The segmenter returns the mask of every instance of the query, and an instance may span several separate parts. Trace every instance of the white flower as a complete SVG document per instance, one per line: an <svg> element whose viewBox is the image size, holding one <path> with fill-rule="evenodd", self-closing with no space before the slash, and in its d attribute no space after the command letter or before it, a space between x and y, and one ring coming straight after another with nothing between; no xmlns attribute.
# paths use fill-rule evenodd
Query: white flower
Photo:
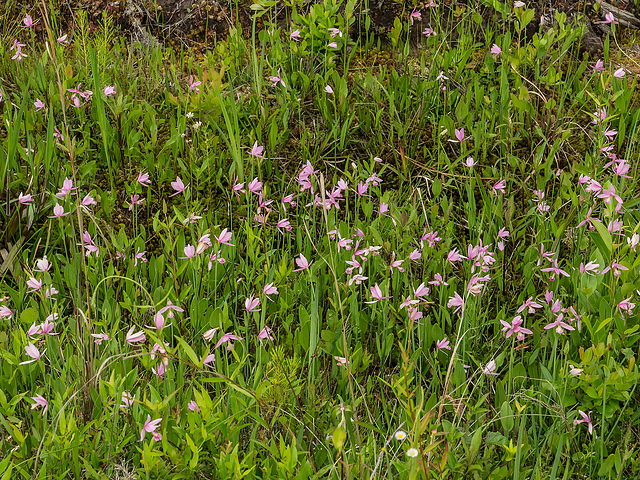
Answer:
<svg viewBox="0 0 640 480"><path fill-rule="evenodd" d="M395 435L394 435L397 440L402 440L406 439L407 435L406 432L402 431L403 430L399 430L395 432Z"/></svg>
<svg viewBox="0 0 640 480"><path fill-rule="evenodd" d="M406 455L412 458L413 458L417 457L419 453L417 449L415 448L411 448L407 450Z"/></svg>
<svg viewBox="0 0 640 480"><path fill-rule="evenodd" d="M571 364L570 363L570 368L569 372L571 375L578 376L583 372L583 369L578 368Z"/></svg>
<svg viewBox="0 0 640 480"><path fill-rule="evenodd" d="M190 119L191 118L193 118L194 114L192 112L188 112L186 115L186 117Z"/></svg>
<svg viewBox="0 0 640 480"><path fill-rule="evenodd" d="M202 124L199 120L198 122L194 123L193 126L193 127L195 130L199 129Z"/></svg>

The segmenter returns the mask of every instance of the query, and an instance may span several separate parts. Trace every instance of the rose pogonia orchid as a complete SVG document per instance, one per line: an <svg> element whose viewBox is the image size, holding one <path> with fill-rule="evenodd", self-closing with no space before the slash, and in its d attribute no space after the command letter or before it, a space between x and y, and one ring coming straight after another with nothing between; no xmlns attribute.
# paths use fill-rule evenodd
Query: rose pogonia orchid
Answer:
<svg viewBox="0 0 640 480"><path fill-rule="evenodd" d="M578 425L582 423L587 423L588 427L589 434L593 434L593 426L592 421L589 414L582 412L584 411L578 410L579 415L583 418L574 420L574 425Z"/></svg>
<svg viewBox="0 0 640 480"><path fill-rule="evenodd" d="M188 186L188 184L185 186L182 180L179 176L177 176L175 181L171 182L171 186L175 191L176 192L168 197L172 197L178 194L183 192Z"/></svg>
<svg viewBox="0 0 640 480"><path fill-rule="evenodd" d="M32 410L39 407L43 407L42 415L43 417L46 413L48 409L48 401L43 396L38 394L34 397L30 397L36 402L31 405L31 410Z"/></svg>
<svg viewBox="0 0 640 480"><path fill-rule="evenodd" d="M309 268L310 266L313 262L309 262L303 254L302 255L301 253L299 257L295 259L295 263L297 264L299 268L293 270L293 272L301 271Z"/></svg>
<svg viewBox="0 0 640 480"><path fill-rule="evenodd" d="M229 350L233 349L234 345L233 344L234 339L239 341L243 338L230 333L225 333L218 341L214 349L218 349L222 344L227 343L228 343L227 348Z"/></svg>
<svg viewBox="0 0 640 480"><path fill-rule="evenodd" d="M144 441L145 433L154 433L157 428L162 421L162 417L155 420L151 420L151 416L149 415L143 426L141 430L141 435L140 442ZM153 436L155 441L158 438L155 434Z"/></svg>
<svg viewBox="0 0 640 480"><path fill-rule="evenodd" d="M245 308L247 312L258 312L261 310L257 308L260 304L260 302L259 298L255 297L252 295L245 300Z"/></svg>
<svg viewBox="0 0 640 480"><path fill-rule="evenodd" d="M144 331L135 332L135 326L132 326L126 335L125 341L131 345L135 343L143 343L146 341L146 337Z"/></svg>
<svg viewBox="0 0 640 480"><path fill-rule="evenodd" d="M258 337L258 339L261 345L263 344L263 340L268 340L272 342L274 341L274 337L272 336L273 332L270 327L266 326L259 332Z"/></svg>
<svg viewBox="0 0 640 480"><path fill-rule="evenodd" d="M443 350L448 349L446 350L451 350L450 342L449 341L446 336L442 339L437 341L436 344L436 348L439 350Z"/></svg>
<svg viewBox="0 0 640 480"><path fill-rule="evenodd" d="M36 346L30 342L25 348L25 354L33 359L21 362L20 365L29 364L37 361L41 359L44 355L47 349L45 348L41 353Z"/></svg>

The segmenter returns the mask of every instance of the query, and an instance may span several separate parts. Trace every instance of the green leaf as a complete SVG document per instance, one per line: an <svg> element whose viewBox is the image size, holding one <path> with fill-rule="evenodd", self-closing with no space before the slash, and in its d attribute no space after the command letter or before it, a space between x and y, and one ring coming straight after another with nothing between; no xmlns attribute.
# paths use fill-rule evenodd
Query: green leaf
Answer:
<svg viewBox="0 0 640 480"><path fill-rule="evenodd" d="M592 222L595 227L597 232L607 248L609 255L612 251L612 239L611 235L605 226L597 219L593 219ZM602 255L608 256L606 251L602 251Z"/></svg>
<svg viewBox="0 0 640 480"><path fill-rule="evenodd" d="M334 446L339 450L342 450L343 447L346 439L346 434L345 430L341 427L339 425L334 431L332 437Z"/></svg>
<svg viewBox="0 0 640 480"><path fill-rule="evenodd" d="M30 324L34 323L38 320L39 316L38 311L36 308L31 307L22 311L20 318L21 322L26 324Z"/></svg>

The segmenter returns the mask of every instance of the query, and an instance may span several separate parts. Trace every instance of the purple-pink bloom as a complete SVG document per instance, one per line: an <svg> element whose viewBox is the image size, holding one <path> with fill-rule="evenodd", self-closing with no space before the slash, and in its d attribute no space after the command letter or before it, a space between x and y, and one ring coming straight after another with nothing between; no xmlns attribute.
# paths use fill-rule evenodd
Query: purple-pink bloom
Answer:
<svg viewBox="0 0 640 480"><path fill-rule="evenodd" d="M143 331L135 332L135 326L134 326L130 328L130 329L127 333L125 340L125 341L131 345L135 343L143 343L146 341L146 337L144 332Z"/></svg>
<svg viewBox="0 0 640 480"><path fill-rule="evenodd" d="M141 437L140 441L142 442L147 432L153 434L161 422L162 421L162 417L158 419L152 421L150 415L149 415L143 426L141 432ZM154 433L154 439L158 438Z"/></svg>
<svg viewBox="0 0 640 480"><path fill-rule="evenodd" d="M416 10L415 6L414 9L410 15L410 21L412 26L414 23L414 21L421 21L421 12Z"/></svg>
<svg viewBox="0 0 640 480"><path fill-rule="evenodd" d="M370 288L372 299L374 300L365 302L365 303L370 304L376 303L384 299L388 299L391 298L390 296L384 297L382 292L380 288L377 283L375 285Z"/></svg>
<svg viewBox="0 0 640 480"><path fill-rule="evenodd" d="M455 139L450 139L447 141L454 143L460 143L471 137L471 136L466 137L464 136L465 132L464 128L460 129L454 129L455 137Z"/></svg>
<svg viewBox="0 0 640 480"><path fill-rule="evenodd" d="M26 14L25 19L24 17L23 22L24 28L30 28L36 25L39 21L33 22L33 20L30 14Z"/></svg>
<svg viewBox="0 0 640 480"><path fill-rule="evenodd" d="M35 111L37 112L38 111L44 108L45 108L45 104L38 98L37 98L36 102L34 102Z"/></svg>
<svg viewBox="0 0 640 480"><path fill-rule="evenodd" d="M299 254L301 255L299 257L295 259L295 263L297 264L299 268L293 270L294 272L301 271L306 269L310 266L312 262L309 262L303 254Z"/></svg>
<svg viewBox="0 0 640 480"><path fill-rule="evenodd" d="M255 297L252 295L245 300L245 308L247 312L258 312L261 310L256 308L260 305L260 301L259 298Z"/></svg>
<svg viewBox="0 0 640 480"><path fill-rule="evenodd" d="M277 74L276 76L270 76L269 78L271 82L273 82L271 86L273 87L277 86L278 83L281 83L286 89L286 86L283 80L281 79L280 74L280 69L278 69Z"/></svg>
<svg viewBox="0 0 640 480"><path fill-rule="evenodd" d="M41 359L46 351L46 347L41 353L37 347L30 342L25 348L25 354L32 358L32 360L24 361L20 363L20 365L33 363Z"/></svg>
<svg viewBox="0 0 640 480"><path fill-rule="evenodd" d="M192 74L190 77L189 83L189 87L190 91L195 91L196 93L200 93L200 91L197 87L203 83L199 81L195 81L194 83L194 78Z"/></svg>
<svg viewBox="0 0 640 480"><path fill-rule="evenodd" d="M224 244L230 246L236 246L233 244L229 243L232 237L233 233L226 228L221 231L221 232L218 236L214 236L214 239L221 244Z"/></svg>
<svg viewBox="0 0 640 480"><path fill-rule="evenodd" d="M588 425L588 430L590 434L593 434L593 426L592 421L589 414L592 413L587 414L580 410L578 411L579 415L583 418L574 420L574 425L578 425L582 423L587 423Z"/></svg>
<svg viewBox="0 0 640 480"><path fill-rule="evenodd" d="M564 334L566 329L567 330L571 331L576 329L563 321L563 315L562 313L557 316L555 321L543 327L546 330L550 329L554 329L559 334Z"/></svg>
<svg viewBox="0 0 640 480"><path fill-rule="evenodd" d="M236 340L242 340L242 338L236 335L229 333L225 333L219 340L216 345L215 349L219 348L222 344L227 343L228 343L227 349L230 350L233 348L233 341Z"/></svg>
<svg viewBox="0 0 640 480"><path fill-rule="evenodd" d="M506 333L506 338L509 338L511 335L516 334L518 340L522 341L525 337L525 334L532 334L532 331L523 327L522 325L524 321L520 315L518 315L513 319L511 324L503 320L500 320L503 326L502 331Z"/></svg>
<svg viewBox="0 0 640 480"><path fill-rule="evenodd" d="M259 332L258 336L258 340L259 340L261 345L263 344L263 340L268 340L272 342L274 341L274 337L272 336L273 332L270 327L266 326Z"/></svg>
<svg viewBox="0 0 640 480"><path fill-rule="evenodd" d="M140 171L138 176L137 181L141 186L146 187L150 186L151 185L151 181L149 179L149 174L143 171Z"/></svg>
<svg viewBox="0 0 640 480"><path fill-rule="evenodd" d="M72 191L76 189L77 188L73 187L73 180L68 178L64 178L63 185L60 189L58 193L56 193L56 197L61 198L62 198L70 194L75 195L75 192Z"/></svg>
<svg viewBox="0 0 640 480"><path fill-rule="evenodd" d="M500 47L498 45L494 43L492 46L490 51L493 56L494 54L494 57L497 57L502 51Z"/></svg>
<svg viewBox="0 0 640 480"><path fill-rule="evenodd" d="M22 191L19 195L18 200L19 203L23 205L26 205L34 202L34 200L31 194L23 195Z"/></svg>
<svg viewBox="0 0 640 480"><path fill-rule="evenodd" d="M108 85L104 87L103 91L104 95L108 97L113 96L116 94L116 90L115 90L114 86Z"/></svg>
<svg viewBox="0 0 640 480"><path fill-rule="evenodd" d="M43 396L38 394L34 397L30 397L36 402L31 405L31 410L32 410L38 407L44 407L42 413L43 417L44 416L48 409L48 401Z"/></svg>
<svg viewBox="0 0 640 480"><path fill-rule="evenodd" d="M499 190L503 195L507 192L505 192L506 181L502 178L501 180L495 183L492 188L493 188L493 192L496 196L497 195Z"/></svg>
<svg viewBox="0 0 640 480"><path fill-rule="evenodd" d="M454 311L454 313L457 313L461 308L464 304L464 302L461 296L456 292L454 292L454 296L450 297L448 303L447 302L447 307L453 307L453 306L457 307Z"/></svg>
<svg viewBox="0 0 640 480"><path fill-rule="evenodd" d="M444 338L436 342L436 348L439 350L444 350L446 349L451 350L450 342L447 338L446 335Z"/></svg>
<svg viewBox="0 0 640 480"><path fill-rule="evenodd" d="M172 197L184 191L188 186L188 184L185 186L182 180L178 175L175 180L177 181L171 182L171 186L176 192L173 194L168 197Z"/></svg>
<svg viewBox="0 0 640 480"><path fill-rule="evenodd" d="M267 298L268 300L272 301L272 300L269 295L278 295L279 293L277 287L274 286L273 283L267 283L263 288L263 293Z"/></svg>
<svg viewBox="0 0 640 480"><path fill-rule="evenodd" d="M257 158L264 159L263 153L264 149L264 146L259 146L257 140L252 147L251 151L248 154Z"/></svg>

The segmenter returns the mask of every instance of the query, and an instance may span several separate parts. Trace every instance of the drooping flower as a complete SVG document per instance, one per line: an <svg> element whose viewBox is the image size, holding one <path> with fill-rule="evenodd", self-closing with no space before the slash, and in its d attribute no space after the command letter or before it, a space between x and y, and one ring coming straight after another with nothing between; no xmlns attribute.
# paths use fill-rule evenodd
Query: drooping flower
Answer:
<svg viewBox="0 0 640 480"><path fill-rule="evenodd" d="M128 332L126 336L125 341L131 345L135 343L143 343L146 341L146 337L144 331L135 332L135 326L132 326Z"/></svg>
<svg viewBox="0 0 640 480"><path fill-rule="evenodd" d="M43 407L42 415L44 416L48 409L48 401L43 396L38 394L34 397L30 397L36 402L31 405L31 410L32 410L38 407Z"/></svg>
<svg viewBox="0 0 640 480"><path fill-rule="evenodd" d="M105 341L107 341L111 338L106 333L102 332L98 334L92 334L90 335L96 339L94 341L96 345L100 345Z"/></svg>
<svg viewBox="0 0 640 480"><path fill-rule="evenodd" d="M229 350L233 349L233 341L236 340L242 340L242 338L236 335L229 333L225 333L219 340L216 345L215 349L219 348L222 344L227 343L228 343L227 348Z"/></svg>

